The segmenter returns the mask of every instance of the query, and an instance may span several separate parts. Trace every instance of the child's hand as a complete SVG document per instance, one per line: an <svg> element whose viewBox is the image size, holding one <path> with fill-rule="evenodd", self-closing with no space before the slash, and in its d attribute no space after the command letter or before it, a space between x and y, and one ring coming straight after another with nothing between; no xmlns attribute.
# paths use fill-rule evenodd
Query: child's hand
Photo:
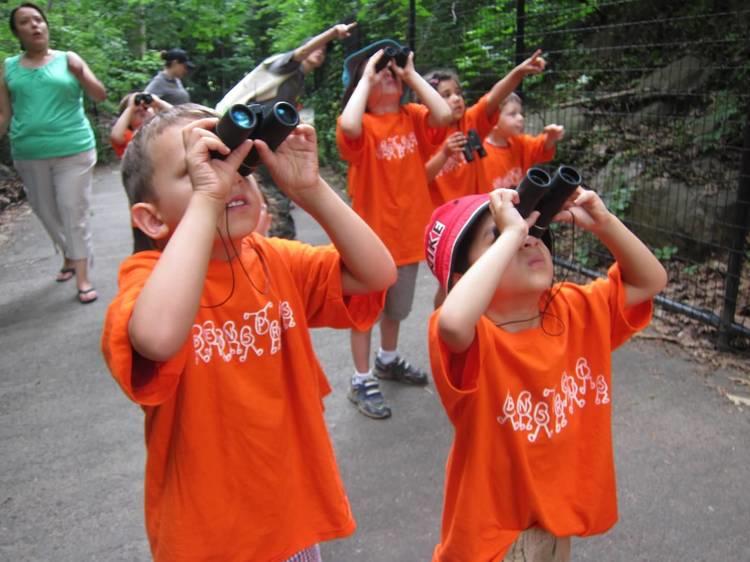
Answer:
<svg viewBox="0 0 750 562"><path fill-rule="evenodd" d="M211 131L219 120L215 118L207 118L192 122L182 130L183 142L185 149L185 158L187 170L195 193L203 194L215 202L223 210L232 185L238 179L238 168L253 146L253 142L248 140L239 145L233 152ZM225 161L211 156L212 150L226 157Z"/></svg>
<svg viewBox="0 0 750 562"><path fill-rule="evenodd" d="M335 25L331 28L336 38L340 40L350 37L351 33L350 30L357 26L357 21L349 24L339 24Z"/></svg>
<svg viewBox="0 0 750 562"><path fill-rule="evenodd" d="M417 74L414 64L414 52L410 50L405 66L402 68L397 65L395 61L391 61L389 64L390 68L392 68L396 76L404 82L409 83L409 78Z"/></svg>
<svg viewBox="0 0 750 562"><path fill-rule="evenodd" d="M557 142L563 138L565 132L563 126L555 124L550 124L544 127L543 132L547 137L546 144L553 144Z"/></svg>
<svg viewBox="0 0 750 562"><path fill-rule="evenodd" d="M546 61L541 57L542 49L537 49L531 56L516 67L517 70L522 73L523 76L531 75L540 73L546 68Z"/></svg>
<svg viewBox="0 0 750 562"><path fill-rule="evenodd" d="M490 194L490 210L499 233L513 230L517 230L525 238L531 225L533 225L539 215L537 211L532 212L528 219L523 219L515 207L520 201L520 196L516 190L502 188L493 190Z"/></svg>
<svg viewBox="0 0 750 562"><path fill-rule="evenodd" d="M442 146L442 150L445 157L448 158L452 155L461 151L467 142L466 136L461 132L455 132L448 137Z"/></svg>
<svg viewBox="0 0 750 562"><path fill-rule="evenodd" d="M299 125L273 153L262 140L256 140L255 145L260 155L262 161L268 168L274 181L287 196L304 207L307 201L313 198L319 187L319 171L316 134L314 128L308 125Z"/></svg>
<svg viewBox="0 0 750 562"><path fill-rule="evenodd" d="M362 79L366 80L369 85L373 85L381 74L382 72L389 71L390 66L390 62L381 70L379 72L375 70L376 65L380 60L384 54L384 49L380 49L369 58L363 71Z"/></svg>
<svg viewBox="0 0 750 562"><path fill-rule="evenodd" d="M575 225L579 226L584 229L595 233L605 227L613 217L602 200L596 192L579 187L564 204L563 209L552 219L559 222L570 223L575 222Z"/></svg>

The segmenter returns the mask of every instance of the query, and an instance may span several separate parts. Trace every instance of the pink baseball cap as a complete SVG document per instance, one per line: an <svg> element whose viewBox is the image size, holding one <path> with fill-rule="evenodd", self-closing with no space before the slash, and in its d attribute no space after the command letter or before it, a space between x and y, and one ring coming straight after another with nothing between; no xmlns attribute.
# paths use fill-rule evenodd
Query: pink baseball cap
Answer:
<svg viewBox="0 0 750 562"><path fill-rule="evenodd" d="M477 219L489 206L489 194L479 194L461 197L450 201L434 210L425 232L425 246L426 260L429 267L438 280L442 288L447 291L455 263L456 256L454 254L462 238Z"/></svg>

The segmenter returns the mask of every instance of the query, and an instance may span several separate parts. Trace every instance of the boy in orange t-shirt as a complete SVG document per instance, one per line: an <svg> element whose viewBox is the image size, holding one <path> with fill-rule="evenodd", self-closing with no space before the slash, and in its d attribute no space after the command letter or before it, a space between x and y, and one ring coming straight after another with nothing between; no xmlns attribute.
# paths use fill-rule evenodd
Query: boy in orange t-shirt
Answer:
<svg viewBox="0 0 750 562"><path fill-rule="evenodd" d="M368 328L378 317L385 289L395 280L395 267L387 250L368 226L319 178L315 132L310 126L299 125L274 154L262 140L248 140L231 152L214 133L216 114L200 105L184 104L157 115L144 124L125 154L122 170L136 234L136 252L120 266L119 293L108 309L102 340L103 353L112 374L127 396L144 408L147 453L145 495L146 528L154 560L166 562L201 560L276 562L292 559L319 560L318 542L350 535L356 527L337 468L323 417L322 399L330 390L313 350L308 328L320 326ZM298 242L266 238L254 232L263 202L253 177L242 177L236 170L251 148L256 149L276 182L300 206L320 222L334 245L318 249Z"/></svg>
<svg viewBox="0 0 750 562"><path fill-rule="evenodd" d="M538 49L533 55L514 68L504 77L494 84L488 93L481 97L479 101L467 109L457 73L450 70L433 70L424 76L425 80L445 99L452 111L452 122L447 128L431 131L436 137L445 138L440 147L430 158L426 165L426 169L432 201L435 208L452 199L466 195L487 192L488 186L480 156L474 153L472 162L467 161L463 152L469 131L475 130L480 140L484 140L497 123L499 107L526 76L541 73L545 67L545 60L540 56L542 51Z"/></svg>
<svg viewBox="0 0 750 562"><path fill-rule="evenodd" d="M392 40L381 40L349 56L345 62L344 80L346 87L343 103L344 109L337 123L337 142L342 158L348 162L348 188L354 210L371 226L388 248L398 268L398 281L388 290L384 311L380 321L381 345L375 359L375 377L415 385L427 385L427 374L409 363L398 353L399 324L409 315L413 299L419 262L423 259L422 235L432 210L425 171L425 162L433 150L427 135L427 128L445 127L451 120L451 110L435 90L415 71L412 52L402 68L392 59L380 72L375 69L386 47L401 47ZM384 401L378 382L370 369L371 330L353 329L351 339L352 352L355 368L348 397L364 415L377 419L390 418L391 411ZM412 88L424 104L401 104L404 84Z"/></svg>
<svg viewBox="0 0 750 562"><path fill-rule="evenodd" d="M494 189L515 187L520 183L528 169L536 164L547 162L554 158L557 142L564 137L564 129L561 125L552 124L545 126L541 135L533 136L524 134L524 119L521 98L514 93L506 98L502 104L497 122L484 143L487 154L481 161L488 184L480 193L486 193Z"/></svg>
<svg viewBox="0 0 750 562"><path fill-rule="evenodd" d="M128 145L137 131L147 119L156 113L170 108L173 106L154 94L132 93L127 95L121 100L119 108L120 112L110 131L110 142L117 157L121 160Z"/></svg>
<svg viewBox="0 0 750 562"><path fill-rule="evenodd" d="M615 480L611 432L611 352L650 321L653 297L666 285L666 271L644 244L607 209L596 193L578 188L555 219L573 223L595 234L617 258L607 277L583 286L565 282L553 286L553 260L545 244L528 232L540 214L536 210L525 221L516 210L520 195L514 190L504 189L454 200L436 210L424 236L428 265L448 293L444 303L430 318L429 345L434 381L455 434L447 466L441 538L432 558L434 562L460 562L526 560L533 562L567 562L570 558L570 536L586 536L607 531L617 520Z"/></svg>

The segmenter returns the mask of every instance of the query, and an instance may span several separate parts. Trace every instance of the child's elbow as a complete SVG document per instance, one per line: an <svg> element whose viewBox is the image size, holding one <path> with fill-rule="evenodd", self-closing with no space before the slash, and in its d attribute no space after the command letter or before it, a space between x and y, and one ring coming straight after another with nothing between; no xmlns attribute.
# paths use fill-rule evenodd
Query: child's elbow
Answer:
<svg viewBox="0 0 750 562"><path fill-rule="evenodd" d="M173 335L162 331L157 332L149 331L142 333L131 327L129 334L132 348L142 357L153 362L166 362L177 354L182 346L183 342L176 340Z"/></svg>
<svg viewBox="0 0 750 562"><path fill-rule="evenodd" d="M461 353L467 349L472 344L474 333L474 326L469 331L458 318L454 318L449 312L444 309L440 311L438 321L438 333L441 340L450 351L454 353Z"/></svg>
<svg viewBox="0 0 750 562"><path fill-rule="evenodd" d="M655 291L654 293L655 295L661 292L667 286L668 280L668 275L666 270L660 262L658 268L655 274L654 285Z"/></svg>

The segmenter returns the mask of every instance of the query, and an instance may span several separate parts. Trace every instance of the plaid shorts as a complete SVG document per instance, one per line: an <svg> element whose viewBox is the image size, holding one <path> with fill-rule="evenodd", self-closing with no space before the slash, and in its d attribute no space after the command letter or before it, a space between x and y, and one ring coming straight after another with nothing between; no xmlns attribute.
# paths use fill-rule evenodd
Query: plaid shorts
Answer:
<svg viewBox="0 0 750 562"><path fill-rule="evenodd" d="M317 544L300 551L286 561L287 562L321 562L320 550Z"/></svg>

